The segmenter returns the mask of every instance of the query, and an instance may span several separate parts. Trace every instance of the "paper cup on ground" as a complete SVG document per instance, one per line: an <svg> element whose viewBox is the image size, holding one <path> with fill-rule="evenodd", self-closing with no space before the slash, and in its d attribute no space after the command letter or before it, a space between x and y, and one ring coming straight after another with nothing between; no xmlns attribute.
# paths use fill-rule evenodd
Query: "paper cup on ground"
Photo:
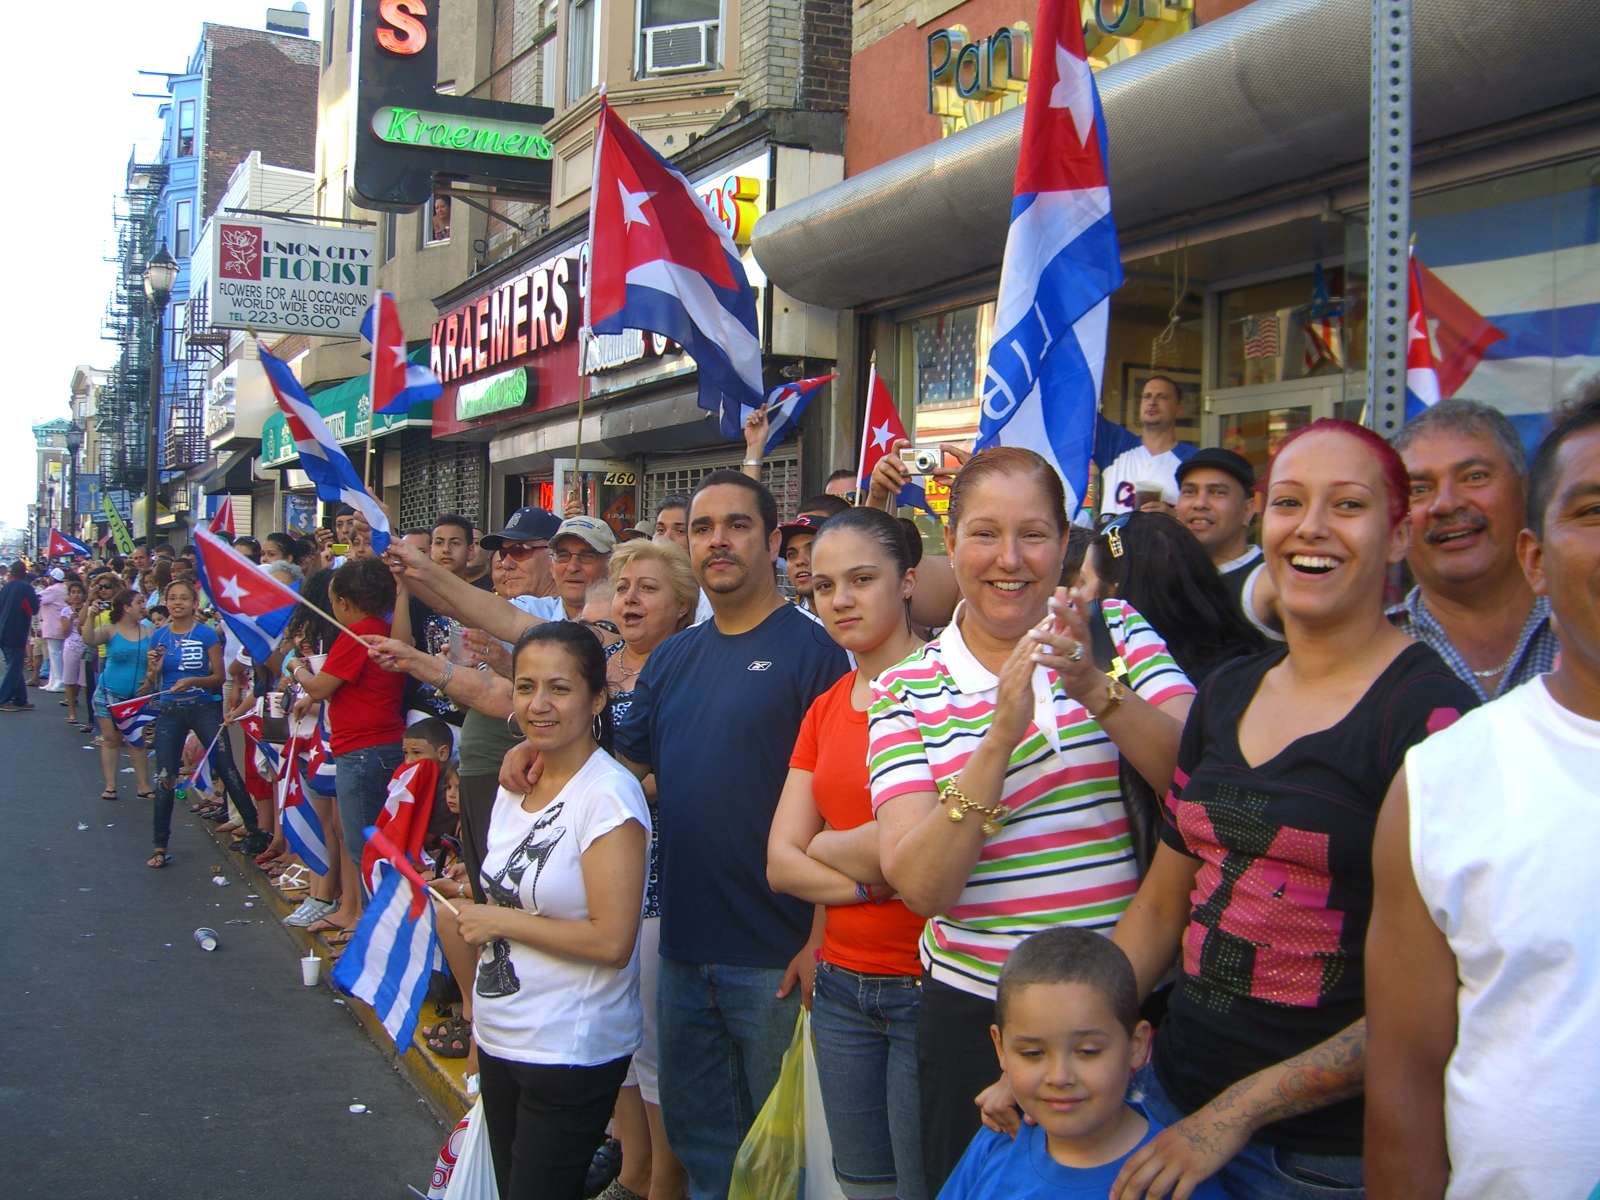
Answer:
<svg viewBox="0 0 1600 1200"><path fill-rule="evenodd" d="M303 986L314 987L319 983L322 964L321 958L314 954L308 954L300 960Z"/></svg>
<svg viewBox="0 0 1600 1200"><path fill-rule="evenodd" d="M208 927L200 927L195 930L193 936L198 947L204 951L209 952L214 951L217 947L219 939L215 930Z"/></svg>

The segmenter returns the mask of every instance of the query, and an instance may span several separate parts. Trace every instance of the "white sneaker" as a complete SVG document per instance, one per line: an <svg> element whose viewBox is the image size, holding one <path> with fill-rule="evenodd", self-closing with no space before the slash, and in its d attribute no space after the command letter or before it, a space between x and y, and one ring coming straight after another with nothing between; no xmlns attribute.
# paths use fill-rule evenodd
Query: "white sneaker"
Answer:
<svg viewBox="0 0 1600 1200"><path fill-rule="evenodd" d="M282 923L287 926L304 928L335 910L337 906L333 903L308 897L300 905L295 911L284 918Z"/></svg>

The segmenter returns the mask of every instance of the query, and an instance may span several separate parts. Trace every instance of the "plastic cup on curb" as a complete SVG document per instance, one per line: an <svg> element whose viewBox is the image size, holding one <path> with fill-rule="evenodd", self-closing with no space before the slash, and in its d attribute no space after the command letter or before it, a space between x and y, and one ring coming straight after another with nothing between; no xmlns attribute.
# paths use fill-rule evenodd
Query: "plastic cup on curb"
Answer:
<svg viewBox="0 0 1600 1200"><path fill-rule="evenodd" d="M300 960L303 986L312 987L317 986L320 980L322 961L320 957L314 954L308 954Z"/></svg>
<svg viewBox="0 0 1600 1200"><path fill-rule="evenodd" d="M193 937L198 947L204 951L209 952L216 950L219 941L219 937L215 930L208 927L199 927L194 932Z"/></svg>

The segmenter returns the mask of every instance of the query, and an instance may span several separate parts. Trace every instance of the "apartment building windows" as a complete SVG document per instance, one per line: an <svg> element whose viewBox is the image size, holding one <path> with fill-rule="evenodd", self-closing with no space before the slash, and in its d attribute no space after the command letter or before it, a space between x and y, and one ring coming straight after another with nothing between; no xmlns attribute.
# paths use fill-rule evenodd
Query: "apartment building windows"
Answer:
<svg viewBox="0 0 1600 1200"><path fill-rule="evenodd" d="M176 202L174 209L173 236L172 252L180 261L190 257L192 250L193 228L193 204L191 200L184 199Z"/></svg>
<svg viewBox="0 0 1600 1200"><path fill-rule="evenodd" d="M451 240L451 199L436 186L435 193L423 208L419 221L420 246L425 247L446 244Z"/></svg>
<svg viewBox="0 0 1600 1200"><path fill-rule="evenodd" d="M542 33L537 37L540 69L538 103L542 106L554 108L556 104L556 85L558 69L558 42L556 33L559 10L559 0L551 0L542 6Z"/></svg>
<svg viewBox="0 0 1600 1200"><path fill-rule="evenodd" d="M599 79L599 60L600 40L599 36L600 0L569 0L568 8L566 82L566 104L573 104L596 87Z"/></svg>
<svg viewBox="0 0 1600 1200"><path fill-rule="evenodd" d="M636 0L639 37L635 77L643 77L715 69L721 61L721 0Z"/></svg>
<svg viewBox="0 0 1600 1200"><path fill-rule="evenodd" d="M196 103L192 100L182 100L178 106L177 131L175 157L187 157L195 154L195 119Z"/></svg>

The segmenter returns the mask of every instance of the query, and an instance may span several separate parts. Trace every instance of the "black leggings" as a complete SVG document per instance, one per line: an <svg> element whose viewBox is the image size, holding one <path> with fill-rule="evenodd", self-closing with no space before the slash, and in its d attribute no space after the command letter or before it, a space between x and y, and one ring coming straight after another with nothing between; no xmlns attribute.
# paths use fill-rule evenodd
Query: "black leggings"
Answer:
<svg viewBox="0 0 1600 1200"><path fill-rule="evenodd" d="M994 1001L939 983L924 973L918 1016L917 1038L923 1158L927 1195L937 1195L982 1124L975 1102L976 1095L999 1079L1000 1070L989 1031L994 1018Z"/></svg>
<svg viewBox="0 0 1600 1200"><path fill-rule="evenodd" d="M536 1065L497 1058L479 1047L481 1097L501 1200L581 1200L589 1165L603 1138L632 1055L591 1067Z"/></svg>

